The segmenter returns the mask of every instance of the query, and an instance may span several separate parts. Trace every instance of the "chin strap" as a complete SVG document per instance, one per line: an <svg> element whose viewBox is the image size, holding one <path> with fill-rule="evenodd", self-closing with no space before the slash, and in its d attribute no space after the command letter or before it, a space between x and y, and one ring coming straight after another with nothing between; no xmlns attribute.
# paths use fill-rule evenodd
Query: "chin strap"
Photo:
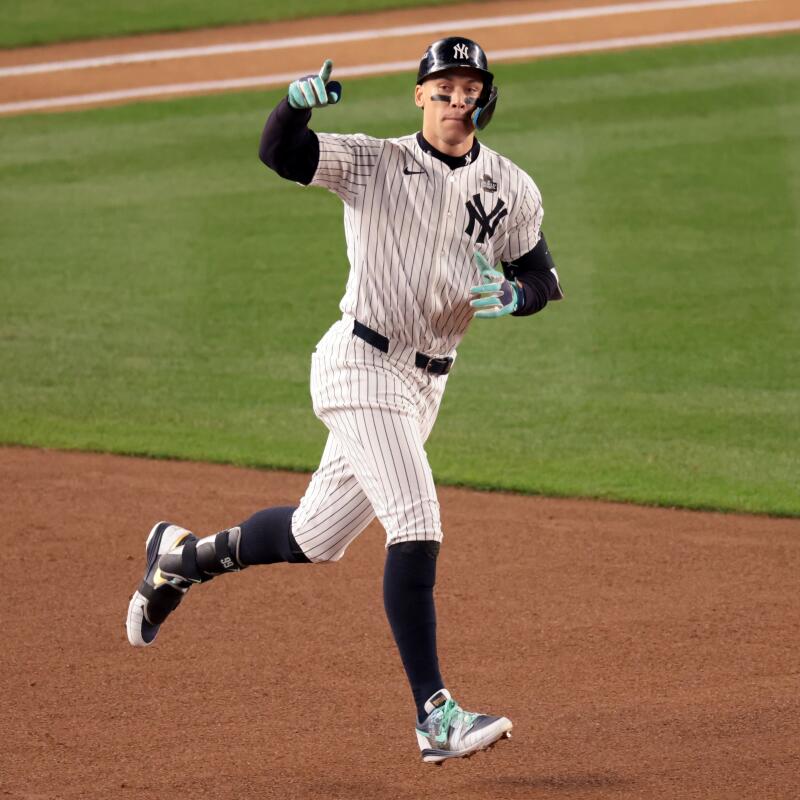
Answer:
<svg viewBox="0 0 800 800"><path fill-rule="evenodd" d="M486 128L491 120L495 109L498 97L497 88L493 86L490 93L489 97L484 105L477 108L472 114L472 122L477 130L482 130Z"/></svg>

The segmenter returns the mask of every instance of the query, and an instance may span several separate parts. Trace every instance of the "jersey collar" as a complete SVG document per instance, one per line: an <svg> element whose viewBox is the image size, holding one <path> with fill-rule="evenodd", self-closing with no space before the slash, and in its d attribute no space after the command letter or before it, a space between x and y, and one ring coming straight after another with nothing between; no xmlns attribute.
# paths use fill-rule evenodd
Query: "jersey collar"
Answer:
<svg viewBox="0 0 800 800"><path fill-rule="evenodd" d="M472 147L468 153L462 156L451 156L443 153L431 145L423 136L421 132L417 132L416 137L417 143L424 152L441 161L452 170L472 164L476 159L480 150L480 146L479 141L475 138Z"/></svg>

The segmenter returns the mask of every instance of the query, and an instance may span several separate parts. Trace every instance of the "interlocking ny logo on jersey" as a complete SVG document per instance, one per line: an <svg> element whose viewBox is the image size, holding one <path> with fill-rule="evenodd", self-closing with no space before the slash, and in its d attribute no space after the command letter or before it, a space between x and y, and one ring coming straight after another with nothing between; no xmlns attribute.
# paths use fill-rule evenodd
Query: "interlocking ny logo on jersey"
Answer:
<svg viewBox="0 0 800 800"><path fill-rule="evenodd" d="M466 204L469 215L469 222L465 232L468 236L472 237L476 222L480 225L480 231L475 243L480 244L484 242L487 234L493 236L498 224L508 213L503 200L499 198L496 206L488 215L484 208L479 194L475 194Z"/></svg>
<svg viewBox="0 0 800 800"><path fill-rule="evenodd" d="M462 43L461 43L454 46L454 57L457 59L467 59L469 58L467 45Z"/></svg>

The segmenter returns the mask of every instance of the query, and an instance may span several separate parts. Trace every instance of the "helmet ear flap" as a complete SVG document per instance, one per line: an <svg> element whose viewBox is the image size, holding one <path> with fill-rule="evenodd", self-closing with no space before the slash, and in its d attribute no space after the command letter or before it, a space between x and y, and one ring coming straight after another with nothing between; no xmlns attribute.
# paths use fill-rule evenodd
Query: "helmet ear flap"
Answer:
<svg viewBox="0 0 800 800"><path fill-rule="evenodd" d="M472 115L472 120L474 125L477 130L481 130L485 129L491 120L495 109L498 97L498 92L496 87L492 86L487 99L482 96L479 100L479 105Z"/></svg>

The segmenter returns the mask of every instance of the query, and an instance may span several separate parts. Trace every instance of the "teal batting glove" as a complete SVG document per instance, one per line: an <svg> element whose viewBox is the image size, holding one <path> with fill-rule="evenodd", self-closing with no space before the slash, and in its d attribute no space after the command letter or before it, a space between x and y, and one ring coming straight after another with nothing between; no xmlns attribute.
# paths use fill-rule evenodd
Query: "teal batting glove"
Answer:
<svg viewBox="0 0 800 800"><path fill-rule="evenodd" d="M513 313L519 307L521 291L518 286L507 280L503 273L494 269L480 252L475 252L474 257L480 273L482 283L471 288L470 293L475 296L470 302L470 306L475 309L480 309L473 316L480 318L497 318Z"/></svg>
<svg viewBox="0 0 800 800"><path fill-rule="evenodd" d="M316 108L338 103L341 98L342 90L341 84L337 81L328 81L332 71L333 62L326 58L318 75L309 75L294 81L290 85L288 91L288 102L291 107L299 110Z"/></svg>

